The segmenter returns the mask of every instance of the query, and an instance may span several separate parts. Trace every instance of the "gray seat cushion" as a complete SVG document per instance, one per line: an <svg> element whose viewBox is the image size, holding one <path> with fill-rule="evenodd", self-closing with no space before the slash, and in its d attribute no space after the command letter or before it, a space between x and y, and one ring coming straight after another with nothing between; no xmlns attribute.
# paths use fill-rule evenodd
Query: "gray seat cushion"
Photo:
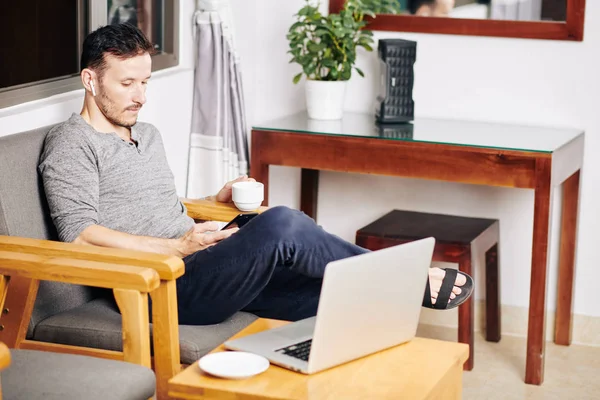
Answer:
<svg viewBox="0 0 600 400"><path fill-rule="evenodd" d="M151 369L130 363L76 355L27 350L11 350L11 365L1 373L3 398L13 400L35 400L39 399L50 400L104 400L108 399L121 400L139 400L151 398L155 393L156 381L154 373Z"/></svg>
<svg viewBox="0 0 600 400"><path fill-rule="evenodd" d="M109 350L122 351L121 314L114 308L114 302L109 299L98 298L78 307L47 318L36 325L32 339L40 341L104 349ZM181 357L181 362L185 364L191 364L258 318L255 315L243 312L238 312L229 319L219 324L198 326L179 325Z"/></svg>

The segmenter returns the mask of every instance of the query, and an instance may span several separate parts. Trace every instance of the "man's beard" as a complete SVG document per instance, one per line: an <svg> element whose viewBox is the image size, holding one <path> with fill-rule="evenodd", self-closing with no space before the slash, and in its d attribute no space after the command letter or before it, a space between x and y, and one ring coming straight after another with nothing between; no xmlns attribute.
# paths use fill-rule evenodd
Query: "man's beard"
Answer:
<svg viewBox="0 0 600 400"><path fill-rule="evenodd" d="M102 92L100 95L102 101L98 105L101 111L107 119L110 122L115 125L130 129L134 125L135 125L137 121L137 116L133 117L133 121L127 121L122 118L117 114L116 109L113 102ZM138 108L141 109L141 104Z"/></svg>

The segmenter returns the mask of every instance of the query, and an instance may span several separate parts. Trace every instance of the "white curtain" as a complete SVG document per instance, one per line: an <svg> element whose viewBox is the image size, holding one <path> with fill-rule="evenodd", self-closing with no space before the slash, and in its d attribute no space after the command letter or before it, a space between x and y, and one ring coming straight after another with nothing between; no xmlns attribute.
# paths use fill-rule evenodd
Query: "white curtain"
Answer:
<svg viewBox="0 0 600 400"><path fill-rule="evenodd" d="M194 16L194 39L196 47L196 56L189 164L188 174L187 197L196 198L214 194L228 181L248 172L248 148L246 123L239 58L235 50L232 13L229 0L199 0L197 10Z"/></svg>
<svg viewBox="0 0 600 400"><path fill-rule="evenodd" d="M490 19L505 20L537 21L541 20L542 4L542 0L492 0L491 5Z"/></svg>

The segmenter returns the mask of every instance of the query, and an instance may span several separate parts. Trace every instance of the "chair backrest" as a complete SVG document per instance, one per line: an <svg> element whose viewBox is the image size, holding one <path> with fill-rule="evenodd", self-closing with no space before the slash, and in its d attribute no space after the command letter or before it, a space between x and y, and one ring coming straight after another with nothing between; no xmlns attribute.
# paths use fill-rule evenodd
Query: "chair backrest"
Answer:
<svg viewBox="0 0 600 400"><path fill-rule="evenodd" d="M51 219L40 176L37 168L46 135L53 126L47 126L41 128L8 136L0 137L0 235L6 235L40 239L57 240L57 234ZM90 288L83 286L44 281L40 284L27 336L30 337L36 324L47 317L78 306L91 300L96 296L96 292Z"/></svg>

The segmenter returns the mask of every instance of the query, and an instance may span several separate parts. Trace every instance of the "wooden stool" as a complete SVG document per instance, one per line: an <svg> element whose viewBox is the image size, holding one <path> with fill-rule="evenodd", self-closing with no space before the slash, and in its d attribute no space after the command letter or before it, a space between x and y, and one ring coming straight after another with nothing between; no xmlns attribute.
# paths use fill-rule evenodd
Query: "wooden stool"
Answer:
<svg viewBox="0 0 600 400"><path fill-rule="evenodd" d="M478 262L485 263L486 273L486 340L496 342L500 341L500 299L498 249L499 235L499 220L415 212L394 210L356 232L356 244L370 250L376 250L432 236L436 239L433 261L458 263L459 270L468 274L475 280L473 265ZM464 370L472 370L474 363L474 306L475 292L469 300L459 306L458 341L470 345L470 355L464 366Z"/></svg>

